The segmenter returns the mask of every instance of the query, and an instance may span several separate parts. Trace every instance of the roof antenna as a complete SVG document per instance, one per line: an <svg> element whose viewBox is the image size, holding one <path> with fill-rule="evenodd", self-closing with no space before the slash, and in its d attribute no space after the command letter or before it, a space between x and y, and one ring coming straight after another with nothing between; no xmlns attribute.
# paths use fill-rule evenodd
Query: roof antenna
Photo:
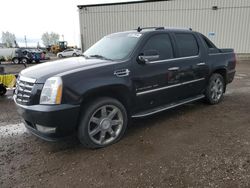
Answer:
<svg viewBox="0 0 250 188"><path fill-rule="evenodd" d="M137 32L143 31L142 30L140 27L140 25L137 29Z"/></svg>

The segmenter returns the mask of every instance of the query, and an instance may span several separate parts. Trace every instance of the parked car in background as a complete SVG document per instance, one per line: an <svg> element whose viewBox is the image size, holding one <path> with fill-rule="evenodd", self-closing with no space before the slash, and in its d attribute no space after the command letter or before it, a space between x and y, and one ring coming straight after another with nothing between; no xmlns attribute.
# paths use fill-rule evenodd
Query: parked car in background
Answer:
<svg viewBox="0 0 250 188"><path fill-rule="evenodd" d="M82 54L81 50L70 48L72 49L67 49L61 52L57 53L57 57L61 58L64 57L78 56Z"/></svg>
<svg viewBox="0 0 250 188"><path fill-rule="evenodd" d="M46 52L42 50L38 49L32 49L34 50L30 50L30 51L32 55L32 62L40 63L38 62L46 60L50 59Z"/></svg>

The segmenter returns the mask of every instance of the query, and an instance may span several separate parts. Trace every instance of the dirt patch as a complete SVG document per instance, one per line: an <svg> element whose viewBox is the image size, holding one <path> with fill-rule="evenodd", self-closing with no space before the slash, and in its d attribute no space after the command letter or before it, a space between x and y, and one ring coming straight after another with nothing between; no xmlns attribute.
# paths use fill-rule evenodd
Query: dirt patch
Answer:
<svg viewBox="0 0 250 188"><path fill-rule="evenodd" d="M16 112L10 93L4 98L0 98L0 127L0 187L45 187L91 187L250 187L250 181L250 92L250 64L238 64L236 77L233 83L229 86L223 102L219 105L211 106L198 102L164 112L148 118L134 120L126 135L119 143L103 149L95 150L89 150L82 148L76 139L72 138L65 141L50 143L41 140L33 136L24 129L20 119Z"/></svg>

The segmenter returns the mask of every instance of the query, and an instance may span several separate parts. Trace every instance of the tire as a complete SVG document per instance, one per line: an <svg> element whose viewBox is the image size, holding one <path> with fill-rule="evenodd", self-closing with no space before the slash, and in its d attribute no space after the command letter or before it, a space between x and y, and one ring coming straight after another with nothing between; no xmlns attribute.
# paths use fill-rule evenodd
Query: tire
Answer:
<svg viewBox="0 0 250 188"><path fill-rule="evenodd" d="M30 61L26 58L22 58L21 61L21 63L26 64L30 63L28 62Z"/></svg>
<svg viewBox="0 0 250 188"><path fill-rule="evenodd" d="M60 54L57 56L60 58L64 57Z"/></svg>
<svg viewBox="0 0 250 188"><path fill-rule="evenodd" d="M1 84L0 85L0 96L2 96L6 94L7 90L5 86Z"/></svg>
<svg viewBox="0 0 250 188"><path fill-rule="evenodd" d="M74 52L72 56L75 57L78 55L75 53Z"/></svg>
<svg viewBox="0 0 250 188"><path fill-rule="evenodd" d="M96 100L86 105L86 106L83 110L82 115L78 129L78 138L82 145L85 147L93 149L101 148L113 144L117 142L121 139L125 132L127 128L128 121L127 112L125 108L118 100L112 98L104 97ZM111 124L114 123L114 125Z"/></svg>
<svg viewBox="0 0 250 188"><path fill-rule="evenodd" d="M19 64L20 62L18 58L13 58L12 61L14 64Z"/></svg>
<svg viewBox="0 0 250 188"><path fill-rule="evenodd" d="M220 103L222 101L225 89L225 81L221 74L215 73L210 77L208 85L205 92L205 98L208 103L212 105Z"/></svg>

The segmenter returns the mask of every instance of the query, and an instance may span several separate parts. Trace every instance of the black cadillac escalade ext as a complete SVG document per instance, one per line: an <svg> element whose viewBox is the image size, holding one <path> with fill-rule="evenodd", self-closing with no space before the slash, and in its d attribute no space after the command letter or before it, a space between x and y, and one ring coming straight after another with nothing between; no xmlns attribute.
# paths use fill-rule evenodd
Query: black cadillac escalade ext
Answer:
<svg viewBox="0 0 250 188"><path fill-rule="evenodd" d="M217 104L222 100L227 84L232 82L235 74L236 58L232 49L218 49L211 41L201 34L187 29L179 29L160 27L156 28L139 28L135 30L111 34L103 38L87 50L82 57L71 58L37 65L22 71L19 75L14 97L19 112L23 118L26 126L33 134L46 140L55 140L77 132L80 142L85 146L91 148L100 148L116 142L123 136L130 118L137 118L146 116L204 98L209 104Z"/></svg>

